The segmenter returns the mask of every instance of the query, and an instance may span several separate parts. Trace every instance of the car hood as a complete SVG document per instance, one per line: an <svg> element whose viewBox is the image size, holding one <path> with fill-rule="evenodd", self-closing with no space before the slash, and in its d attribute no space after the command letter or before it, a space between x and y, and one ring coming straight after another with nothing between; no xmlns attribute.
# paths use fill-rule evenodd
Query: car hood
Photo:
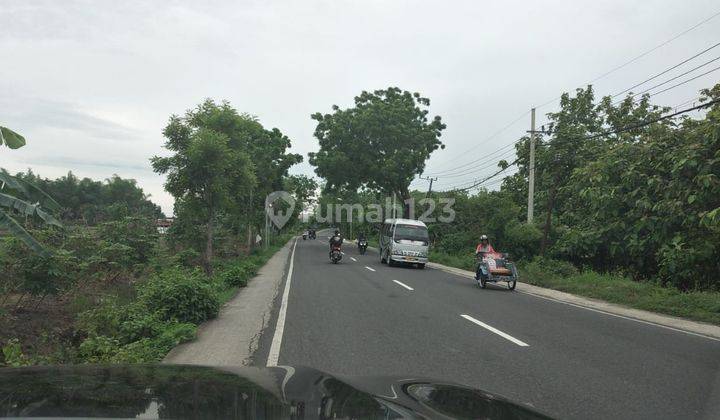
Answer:
<svg viewBox="0 0 720 420"><path fill-rule="evenodd" d="M0 369L0 416L7 417L152 418L290 418L294 419L359 418L454 418L527 419L548 418L534 410L489 393L455 384L418 378L336 376L309 368L284 366L271 368L221 368L166 364L160 365L121 365L103 366L95 365L11 368Z"/></svg>

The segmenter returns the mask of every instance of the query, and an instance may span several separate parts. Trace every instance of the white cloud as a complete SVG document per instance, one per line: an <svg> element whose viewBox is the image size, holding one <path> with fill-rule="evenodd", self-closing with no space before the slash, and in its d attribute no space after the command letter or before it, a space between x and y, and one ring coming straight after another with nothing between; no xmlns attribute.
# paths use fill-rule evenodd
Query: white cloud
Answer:
<svg viewBox="0 0 720 420"><path fill-rule="evenodd" d="M528 109L592 79L715 13L716 1L693 1L693 7L667 0L657 2L625 1L480 2L380 1L213 1L209 2L83 1L4 1L0 11L0 59L0 122L26 134L28 146L17 151L1 151L3 166L17 170L33 164L44 177L73 170L104 179L112 175L131 176L152 193L166 212L171 211L172 199L161 190L162 178L151 172L148 158L163 152L161 131L171 113L181 113L208 97L230 100L239 111L257 115L266 127L278 127L293 140L294 151L305 154L317 148L310 113L329 110L332 103L347 107L361 90L397 86L422 93L432 100L431 113L441 115L449 127L442 136L448 148L432 156L427 169L436 171L462 164L507 144L523 134L530 121L524 121L483 146L482 140ZM616 92L707 47L720 37L720 25L714 20L626 68L596 83L599 95ZM657 97L667 105L690 99L698 89L718 79L707 77ZM305 162L291 170L296 173L313 173ZM482 146L467 154L460 153L476 144Z"/></svg>

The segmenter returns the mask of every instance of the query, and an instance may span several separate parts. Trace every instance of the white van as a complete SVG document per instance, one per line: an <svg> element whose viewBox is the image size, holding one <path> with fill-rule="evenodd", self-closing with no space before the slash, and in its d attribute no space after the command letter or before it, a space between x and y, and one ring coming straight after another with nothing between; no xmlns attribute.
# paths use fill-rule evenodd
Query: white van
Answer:
<svg viewBox="0 0 720 420"><path fill-rule="evenodd" d="M424 268L428 260L428 253L429 239L427 227L422 221L407 219L386 219L381 229L379 242L381 263L388 263L391 267L396 263L409 263L416 264L420 268Z"/></svg>

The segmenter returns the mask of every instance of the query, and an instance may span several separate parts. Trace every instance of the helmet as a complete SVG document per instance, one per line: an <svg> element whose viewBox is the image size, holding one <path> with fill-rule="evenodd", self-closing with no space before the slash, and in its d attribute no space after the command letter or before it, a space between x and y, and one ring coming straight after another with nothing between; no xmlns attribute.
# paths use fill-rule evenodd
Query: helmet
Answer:
<svg viewBox="0 0 720 420"><path fill-rule="evenodd" d="M480 241L489 241L488 236L484 234L480 236Z"/></svg>
<svg viewBox="0 0 720 420"><path fill-rule="evenodd" d="M334 233L335 235L339 235L340 231L339 233L339 229L335 229Z"/></svg>

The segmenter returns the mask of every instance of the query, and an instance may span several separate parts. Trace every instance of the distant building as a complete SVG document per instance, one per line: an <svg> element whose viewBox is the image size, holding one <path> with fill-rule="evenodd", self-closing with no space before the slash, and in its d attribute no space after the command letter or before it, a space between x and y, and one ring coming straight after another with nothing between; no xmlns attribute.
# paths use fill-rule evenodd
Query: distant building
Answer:
<svg viewBox="0 0 720 420"><path fill-rule="evenodd" d="M174 221L174 218L164 218L162 219L157 219L156 222L156 227L159 234L166 234L168 230Z"/></svg>

